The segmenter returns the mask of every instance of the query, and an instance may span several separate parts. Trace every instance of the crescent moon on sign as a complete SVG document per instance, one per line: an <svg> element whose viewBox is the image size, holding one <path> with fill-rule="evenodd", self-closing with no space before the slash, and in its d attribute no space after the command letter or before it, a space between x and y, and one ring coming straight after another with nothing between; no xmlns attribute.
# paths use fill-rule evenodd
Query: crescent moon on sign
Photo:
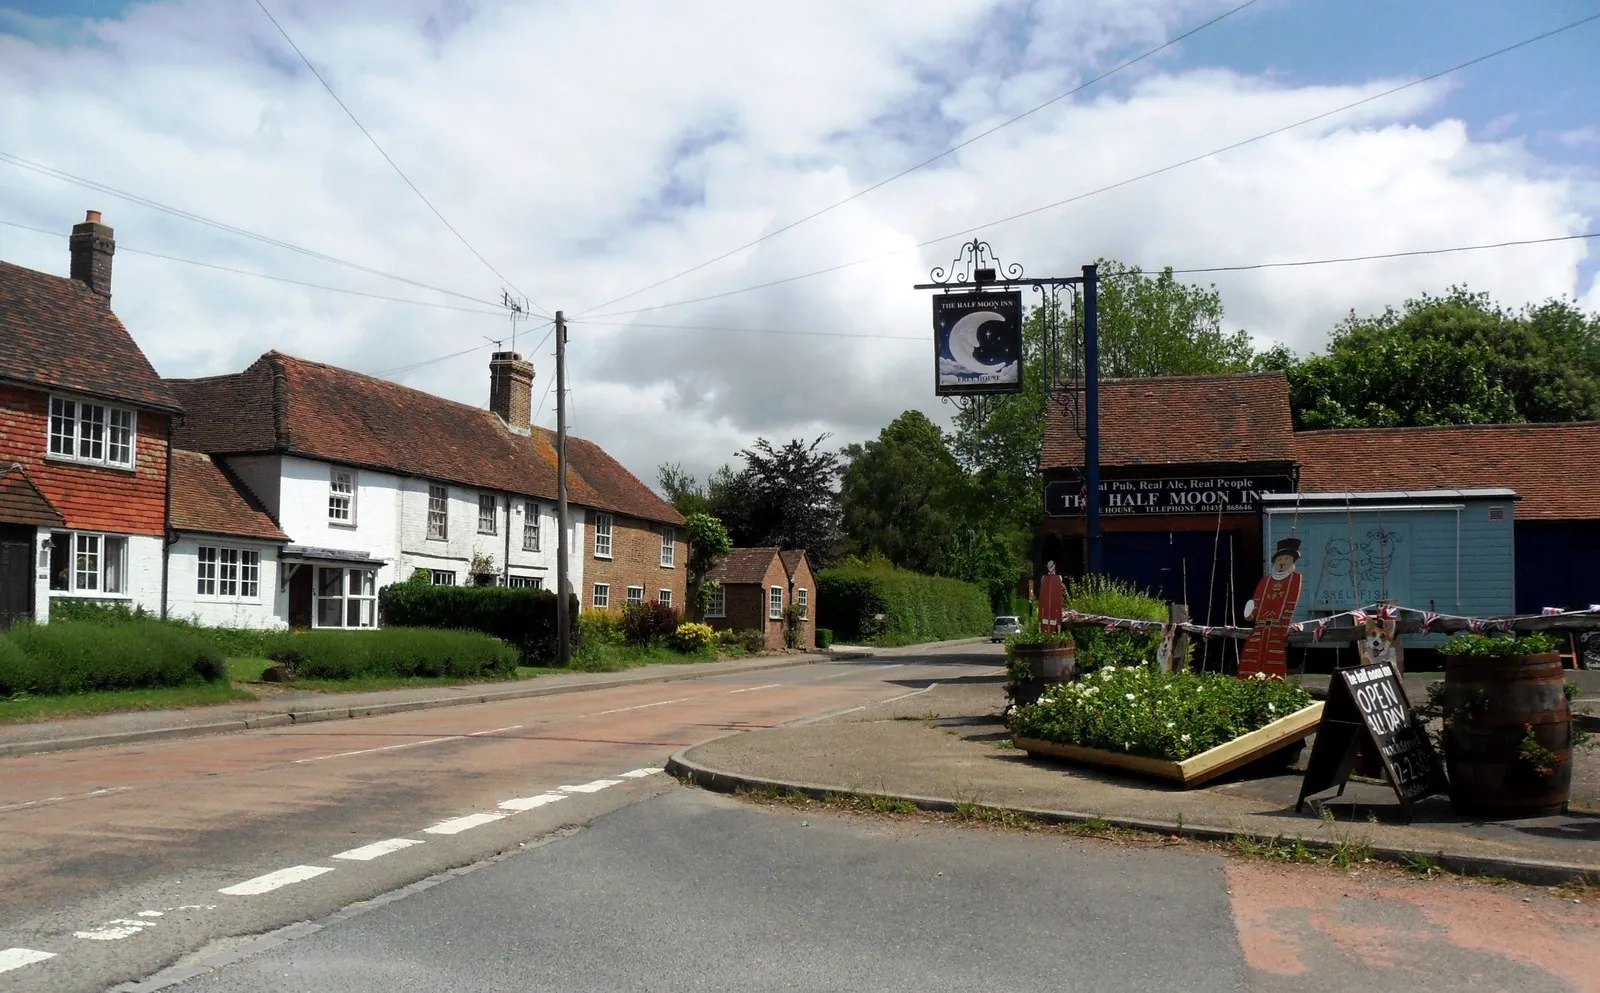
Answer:
<svg viewBox="0 0 1600 993"><path fill-rule="evenodd" d="M979 311L967 315L958 320L952 328L948 338L948 347L953 360L971 372L991 372L1001 366L980 362L975 355L978 344L978 331L986 322L1006 320L1001 314L991 311Z"/></svg>

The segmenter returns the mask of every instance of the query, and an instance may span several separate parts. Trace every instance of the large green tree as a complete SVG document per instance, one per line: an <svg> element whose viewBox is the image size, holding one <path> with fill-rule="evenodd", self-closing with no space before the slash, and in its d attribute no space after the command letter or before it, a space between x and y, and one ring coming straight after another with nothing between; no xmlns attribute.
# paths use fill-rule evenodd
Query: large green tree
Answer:
<svg viewBox="0 0 1600 993"><path fill-rule="evenodd" d="M841 542L839 501L836 486L841 461L838 453L821 447L830 435L823 434L809 442L797 438L777 447L763 437L739 453L746 465L737 473L724 467L710 478L706 493L711 513L725 524L736 547L771 545L787 549L805 549L815 564L826 565L836 557Z"/></svg>
<svg viewBox="0 0 1600 993"><path fill-rule="evenodd" d="M944 434L924 413L913 410L904 412L882 430L876 440L846 446L842 453L848 464L841 474L842 525L849 551L854 554L879 553L897 565L925 573L950 574L954 566L953 555L965 502L966 478L951 452Z"/></svg>

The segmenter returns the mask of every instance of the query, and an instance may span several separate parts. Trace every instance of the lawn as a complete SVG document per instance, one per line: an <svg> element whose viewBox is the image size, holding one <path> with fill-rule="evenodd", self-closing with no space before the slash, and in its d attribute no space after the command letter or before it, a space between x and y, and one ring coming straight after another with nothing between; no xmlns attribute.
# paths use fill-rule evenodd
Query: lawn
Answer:
<svg viewBox="0 0 1600 993"><path fill-rule="evenodd" d="M227 683L217 682L145 689L105 691L55 696L30 696L22 694L0 700L0 724L55 720L96 715L115 712L169 709L208 706L257 699L256 695Z"/></svg>

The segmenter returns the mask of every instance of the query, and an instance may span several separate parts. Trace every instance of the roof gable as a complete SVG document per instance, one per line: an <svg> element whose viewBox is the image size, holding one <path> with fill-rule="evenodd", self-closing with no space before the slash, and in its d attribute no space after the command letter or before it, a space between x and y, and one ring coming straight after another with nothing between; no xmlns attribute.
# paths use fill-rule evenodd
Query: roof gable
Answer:
<svg viewBox="0 0 1600 993"><path fill-rule="evenodd" d="M105 300L80 282L0 261L0 377L21 383L77 392L168 412L179 410L179 404Z"/></svg>
<svg viewBox="0 0 1600 993"><path fill-rule="evenodd" d="M1100 463L1105 466L1281 462L1293 462L1295 454L1287 378L1280 372L1103 380L1100 387ZM1053 396L1046 415L1044 467L1048 469L1081 466L1084 460L1084 443L1076 432L1069 406L1070 393Z"/></svg>
<svg viewBox="0 0 1600 993"><path fill-rule="evenodd" d="M27 525L38 527L60 527L65 525L65 519L42 493L34 485L21 464L9 463L0 466L0 523Z"/></svg>
<svg viewBox="0 0 1600 993"><path fill-rule="evenodd" d="M775 547L734 548L728 555L720 558L707 574L706 580L726 584L762 584L780 551Z"/></svg>

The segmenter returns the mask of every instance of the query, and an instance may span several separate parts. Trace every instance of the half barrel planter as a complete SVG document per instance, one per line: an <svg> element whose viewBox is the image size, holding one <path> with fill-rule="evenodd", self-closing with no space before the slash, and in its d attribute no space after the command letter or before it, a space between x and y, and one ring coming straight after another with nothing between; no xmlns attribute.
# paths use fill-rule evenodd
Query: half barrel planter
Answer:
<svg viewBox="0 0 1600 993"><path fill-rule="evenodd" d="M1459 814L1518 818L1564 813L1569 802L1572 774L1572 737L1570 707L1564 692L1565 681L1559 652L1518 656L1452 656L1447 658L1442 705L1449 721L1443 732L1444 754L1452 804ZM1542 774L1520 754L1529 729L1540 746L1552 754L1550 775Z"/></svg>
<svg viewBox="0 0 1600 993"><path fill-rule="evenodd" d="M1016 687L1016 703L1020 705L1036 703L1048 686L1071 682L1077 677L1075 645L1069 641L1055 644L1022 644L1010 646L1008 650L1020 660L1026 661L1029 667L1030 677Z"/></svg>
<svg viewBox="0 0 1600 993"><path fill-rule="evenodd" d="M1051 742L1023 737L1013 737L1013 746L1035 757L1044 757L1154 777L1174 782L1186 789L1194 788L1298 742L1314 732L1320 722L1324 704L1317 702L1235 739L1181 761L1166 760L1126 753Z"/></svg>

